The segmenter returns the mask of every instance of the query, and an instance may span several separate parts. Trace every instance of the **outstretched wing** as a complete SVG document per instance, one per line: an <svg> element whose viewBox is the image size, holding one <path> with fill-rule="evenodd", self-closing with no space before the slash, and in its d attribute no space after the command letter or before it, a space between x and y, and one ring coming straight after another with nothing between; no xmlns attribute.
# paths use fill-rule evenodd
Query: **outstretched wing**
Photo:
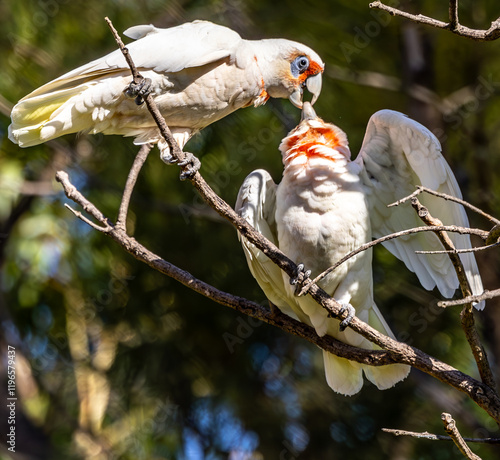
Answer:
<svg viewBox="0 0 500 460"><path fill-rule="evenodd" d="M361 150L356 160L364 169L361 176L367 189L367 196L371 211L372 232L374 237L379 237L395 232L424 225L408 203L387 209L387 205L414 192L417 185L421 185L437 191L461 198L461 193L457 182L448 164L442 155L440 143L433 134L423 126L400 113L388 110L383 110L374 114L369 121ZM429 255L414 254L418 250L434 251L444 249L437 237L431 231L394 239L384 243L388 250L404 262L411 271L415 272L424 288L430 290L437 286L443 296L451 298L458 287L458 281L455 271L447 254ZM462 205L424 193L418 196L421 203L427 207L432 216L441 220L444 225L453 225L468 227L468 218ZM474 295L484 292L475 258L472 252L460 255ZM450 233L450 237L457 249L471 248L470 236ZM484 302L476 305L478 309L484 308Z"/></svg>
<svg viewBox="0 0 500 460"><path fill-rule="evenodd" d="M240 188L235 207L236 212L258 231L273 243L277 245L275 216L276 202L276 192L277 186L268 172L261 169L254 171L247 176ZM268 299L282 311L293 318L298 319L296 315L287 304L283 285L284 281L281 269L277 266L261 251L239 234L238 234L251 272Z"/></svg>
<svg viewBox="0 0 500 460"><path fill-rule="evenodd" d="M150 25L142 25L129 28L125 31L125 35L137 40L126 45L138 70L153 70L159 73L165 73L178 72L186 68L202 66L232 56L242 39L239 34L226 27L217 25L207 21L196 21L167 29L160 29ZM130 70L121 51L118 49L103 57L77 68L46 84L29 94L26 98L30 98L51 92L77 86L88 81L125 72L129 74Z"/></svg>

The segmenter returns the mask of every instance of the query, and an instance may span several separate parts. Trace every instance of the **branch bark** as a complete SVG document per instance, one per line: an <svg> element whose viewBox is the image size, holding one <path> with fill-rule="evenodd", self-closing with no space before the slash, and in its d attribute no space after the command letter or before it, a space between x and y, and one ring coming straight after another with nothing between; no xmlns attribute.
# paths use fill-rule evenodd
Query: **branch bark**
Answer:
<svg viewBox="0 0 500 460"><path fill-rule="evenodd" d="M403 17L417 23L431 26L437 28L448 30L457 35L478 41L492 41L500 38L500 17L493 21L489 29L485 30L471 29L460 24L458 18L458 0L450 0L449 13L450 22L446 23L420 14L416 15L388 6L379 1L371 2L369 7L383 10L394 16L398 16Z"/></svg>
<svg viewBox="0 0 500 460"><path fill-rule="evenodd" d="M436 441L453 441L449 436L442 435L438 435L427 432L416 432L397 429L383 428L382 427L382 431L392 434L396 436L407 436L424 439ZM467 442L477 443L492 444L500 444L500 438L462 438Z"/></svg>
<svg viewBox="0 0 500 460"><path fill-rule="evenodd" d="M465 270L459 255L455 251L455 247L452 241L449 237L446 232L437 229L442 226L442 222L430 214L426 207L421 204L416 196L411 197L411 203L421 220L435 230L435 233L447 251L450 259L455 269L463 297L469 297L473 294L466 275ZM475 325L475 321L473 313L474 308L472 302L464 305L461 314L461 324L472 352L478 368L482 381L494 391L496 387L495 382L487 357L485 350L481 343L480 338Z"/></svg>
<svg viewBox="0 0 500 460"><path fill-rule="evenodd" d="M456 427L455 421L449 413L443 413L441 417L443 421L445 430L450 437L463 455L470 460L481 460L481 458L473 453L464 440L460 433Z"/></svg>

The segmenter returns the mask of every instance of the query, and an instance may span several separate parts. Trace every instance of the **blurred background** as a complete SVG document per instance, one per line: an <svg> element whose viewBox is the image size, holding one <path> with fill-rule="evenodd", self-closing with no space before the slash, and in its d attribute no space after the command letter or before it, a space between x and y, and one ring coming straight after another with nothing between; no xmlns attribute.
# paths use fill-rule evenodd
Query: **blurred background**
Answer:
<svg viewBox="0 0 500 460"><path fill-rule="evenodd" d="M500 99L500 42L479 43L369 9L367 1L337 0L230 1L100 0L3 0L0 4L0 280L0 418L2 459L231 459L458 459L463 457L451 443L395 437L380 430L384 427L443 433L440 413L451 412L465 437L500 436L497 425L467 397L416 370L395 388L382 392L367 382L359 394L350 398L334 394L326 384L320 351L305 341L216 304L138 262L109 239L78 220L63 205L68 202L54 178L55 170L65 169L76 186L114 221L127 175L137 150L131 140L114 136L67 136L52 143L21 150L6 138L12 104L45 82L117 48L103 17L108 16L119 31L140 23L169 27L196 19L207 19L233 28L246 38L282 37L302 42L316 50L326 63L322 94L315 107L318 114L347 131L353 155L359 150L368 118L380 108L402 111L429 127L443 143L443 151L459 181L466 200L500 218ZM131 204L129 232L149 249L219 289L260 302L266 301L247 268L235 230L204 205L189 183L178 181L178 168L164 165L155 149L142 170ZM201 158L204 178L231 205L246 174L257 168L266 168L279 182L282 169L278 146L282 138L298 121L301 113L284 99L256 109L240 110L208 128L188 142L187 149ZM476 367L460 326L459 309L441 310L435 306L440 294L424 291L412 273L380 246L374 256L375 299L398 337L477 378ZM18 402L16 412L16 455L6 451L7 345L15 347ZM493 367L497 370L500 357L500 320L497 301L489 301L485 311L475 316ZM500 14L497 0L461 1L460 21L471 28L487 29ZM389 4L447 21L447 0L403 1ZM486 289L500 288L498 253L493 250L477 255ZM474 451L484 459L499 458L499 446L473 445ZM489 229L490 223L470 214L471 226Z"/></svg>

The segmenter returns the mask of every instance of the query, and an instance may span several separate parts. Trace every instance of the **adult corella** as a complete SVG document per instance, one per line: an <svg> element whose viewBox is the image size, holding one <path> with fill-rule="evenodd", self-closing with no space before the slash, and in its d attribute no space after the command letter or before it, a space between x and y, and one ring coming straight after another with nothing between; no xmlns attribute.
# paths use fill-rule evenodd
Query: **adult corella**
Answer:
<svg viewBox="0 0 500 460"><path fill-rule="evenodd" d="M285 169L281 183L277 186L265 170L256 170L246 178L239 192L236 211L295 262L304 264L314 277L372 238L422 225L413 209L409 205L387 208L389 204L411 193L418 184L458 197L462 195L452 171L442 155L439 141L425 127L397 112L386 110L379 111L371 117L360 153L355 161L351 161L347 138L341 129L318 118L309 103L304 103L303 120L280 144ZM373 344L350 329L340 332L338 320L329 318L327 312L308 295L297 297L289 277L254 246L242 237L242 244L250 270L271 302L286 314L313 326L319 335L328 334L346 343L368 349L374 348ZM349 259L320 281L319 285L339 302L354 307L359 318L384 334L393 335L373 300L372 252L365 251ZM459 285L455 271L447 254L415 254L415 250L432 250L443 249L434 233L427 232L387 241L385 246L417 275L422 285L429 290L436 286L444 297L451 297ZM390 388L408 375L410 367L399 364L376 367L360 364L323 352L326 378L330 387L341 394L352 395L361 390L364 375L380 389ZM469 226L463 206L430 195L420 195L421 202L446 225ZM474 294L482 293L483 289L474 256L468 253L460 255ZM457 248L469 248L471 244L468 235L449 234Z"/></svg>
<svg viewBox="0 0 500 460"><path fill-rule="evenodd" d="M302 108L302 96L304 86L313 94L313 103L321 92L321 75L324 69L323 61L313 50L299 43L282 39L244 40L232 29L204 21L196 21L171 28L160 29L150 25L134 26L123 33L136 40L126 46L138 70L149 82L148 88L181 149L192 135L208 125L243 107L263 105L270 97L287 98L297 107ZM132 79L130 70L120 49L109 54L69 72L37 89L19 101L12 110L12 123L9 127L9 139L23 147L29 147L69 133L84 131L92 133L116 134L135 137L135 144L159 143L163 161L172 161L168 146L163 142L156 124L145 106L139 105L124 91Z"/></svg>

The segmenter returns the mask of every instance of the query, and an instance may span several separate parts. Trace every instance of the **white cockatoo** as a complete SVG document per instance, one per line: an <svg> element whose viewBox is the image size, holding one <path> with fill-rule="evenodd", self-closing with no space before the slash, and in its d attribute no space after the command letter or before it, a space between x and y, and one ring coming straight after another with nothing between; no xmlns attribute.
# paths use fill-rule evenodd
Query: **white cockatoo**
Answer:
<svg viewBox="0 0 500 460"><path fill-rule="evenodd" d="M123 33L134 40L126 46L138 70L150 82L149 89L181 149L194 133L242 107L263 105L270 97L287 98L301 109L304 86L313 94L312 103L319 97L324 64L318 54L305 45L284 39L244 40L234 30L206 21L196 21L163 30L147 24L129 28ZM12 123L9 127L9 138L21 147L33 146L65 134L83 131L93 133L116 134L135 137L135 144L158 143L164 160L170 160L168 146L161 142L161 135L145 105L139 105L123 91L131 81L130 70L121 51L117 49L108 55L77 68L35 90L17 103L11 113Z"/></svg>
<svg viewBox="0 0 500 460"><path fill-rule="evenodd" d="M277 186L265 170L256 170L247 177L239 191L236 207L237 212L293 260L311 271L311 277L315 277L353 250L377 237L423 225L410 205L387 208L388 204L412 193L418 184L458 197L462 196L456 180L441 152L440 143L429 130L400 113L388 110L379 111L371 117L360 153L355 161L351 161L347 138L341 129L318 118L309 103L304 103L303 120L280 144L285 171L282 180ZM330 335L346 343L367 349L374 349L373 344L350 329L339 331L339 320L328 317L328 313L308 295L298 297L289 277L252 244L242 237L242 243L249 268L270 301L285 313L314 327L319 336ZM319 285L343 305L354 307L359 318L383 333L393 337L392 333L373 300L372 255L369 249L349 259L320 281ZM425 255L415 254L415 250L435 250L443 248L434 233L427 232L387 241L386 247L415 273L424 287L430 290L437 286L444 297L452 297L458 286L458 279L447 254ZM354 395L363 385L363 374L380 389L390 388L408 375L410 367L398 364L375 367L359 364L323 351L326 379L332 390L345 395ZM446 225L469 226L463 206L429 195L420 195L421 202ZM474 294L483 293L482 284L474 256L468 253L460 255ZM470 248L469 236L454 233L450 235L457 248Z"/></svg>

